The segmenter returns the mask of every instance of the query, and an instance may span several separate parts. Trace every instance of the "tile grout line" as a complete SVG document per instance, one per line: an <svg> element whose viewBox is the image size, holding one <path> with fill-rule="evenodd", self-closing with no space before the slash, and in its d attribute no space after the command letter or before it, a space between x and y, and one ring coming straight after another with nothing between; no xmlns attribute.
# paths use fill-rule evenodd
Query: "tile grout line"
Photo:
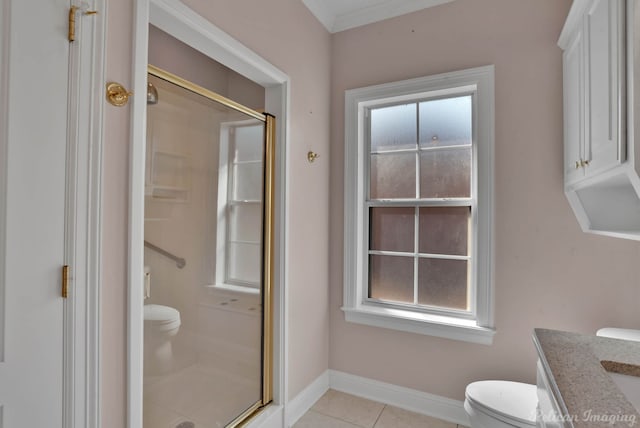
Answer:
<svg viewBox="0 0 640 428"><path fill-rule="evenodd" d="M372 428L376 428L375 427L379 421L382 414L386 408L388 406L385 404L383 404L383 406L377 418L372 427Z"/></svg>
<svg viewBox="0 0 640 428"><path fill-rule="evenodd" d="M353 421L350 421L334 415L320 411L316 409L311 408L304 414L311 412L313 412L341 422L344 422L357 427L362 428L367 428Z"/></svg>

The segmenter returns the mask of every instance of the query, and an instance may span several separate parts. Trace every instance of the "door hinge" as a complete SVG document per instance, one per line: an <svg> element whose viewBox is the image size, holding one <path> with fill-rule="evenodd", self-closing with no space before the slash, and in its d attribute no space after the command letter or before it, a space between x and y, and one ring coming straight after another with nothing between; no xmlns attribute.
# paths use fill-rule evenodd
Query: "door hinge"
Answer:
<svg viewBox="0 0 640 428"><path fill-rule="evenodd" d="M68 38L69 42L75 41L76 31L76 12L82 8L75 6L71 6L69 11L68 20ZM94 15L98 13L97 11L82 11L82 15Z"/></svg>
<svg viewBox="0 0 640 428"><path fill-rule="evenodd" d="M62 268L62 286L61 295L64 299L68 298L69 283L69 266L65 264Z"/></svg>

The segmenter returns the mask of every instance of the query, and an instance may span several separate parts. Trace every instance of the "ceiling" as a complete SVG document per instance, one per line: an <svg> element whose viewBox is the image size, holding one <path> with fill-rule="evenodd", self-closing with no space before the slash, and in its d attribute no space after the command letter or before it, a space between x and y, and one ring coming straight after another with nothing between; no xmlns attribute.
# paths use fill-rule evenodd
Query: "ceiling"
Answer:
<svg viewBox="0 0 640 428"><path fill-rule="evenodd" d="M329 32L333 33L394 17L453 1L454 0L302 0L307 7L327 29Z"/></svg>

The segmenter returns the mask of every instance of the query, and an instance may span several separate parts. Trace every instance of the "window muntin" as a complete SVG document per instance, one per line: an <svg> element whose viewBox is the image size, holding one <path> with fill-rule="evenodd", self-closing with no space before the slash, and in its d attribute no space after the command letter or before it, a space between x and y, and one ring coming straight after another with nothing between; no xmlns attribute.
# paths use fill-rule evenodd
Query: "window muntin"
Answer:
<svg viewBox="0 0 640 428"><path fill-rule="evenodd" d="M372 106L365 109L366 143L369 154L369 196L365 201L365 211L368 215L368 263L365 302L392 305L408 305L418 310L457 311L471 313L472 283L470 237L473 232L470 221L473 209L472 190L473 159L472 154L473 94L456 94L446 98L418 99L393 105ZM446 205L454 198L457 206ZM394 202L399 199L403 201L401 206Z"/></svg>

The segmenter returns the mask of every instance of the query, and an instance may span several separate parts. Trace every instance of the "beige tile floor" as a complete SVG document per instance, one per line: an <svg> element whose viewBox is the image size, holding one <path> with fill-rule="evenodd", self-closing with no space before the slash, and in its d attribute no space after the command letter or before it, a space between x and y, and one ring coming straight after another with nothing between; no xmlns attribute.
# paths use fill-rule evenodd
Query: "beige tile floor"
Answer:
<svg viewBox="0 0 640 428"><path fill-rule="evenodd" d="M464 428L455 424L405 410L329 389L315 404L294 426L294 428Z"/></svg>

